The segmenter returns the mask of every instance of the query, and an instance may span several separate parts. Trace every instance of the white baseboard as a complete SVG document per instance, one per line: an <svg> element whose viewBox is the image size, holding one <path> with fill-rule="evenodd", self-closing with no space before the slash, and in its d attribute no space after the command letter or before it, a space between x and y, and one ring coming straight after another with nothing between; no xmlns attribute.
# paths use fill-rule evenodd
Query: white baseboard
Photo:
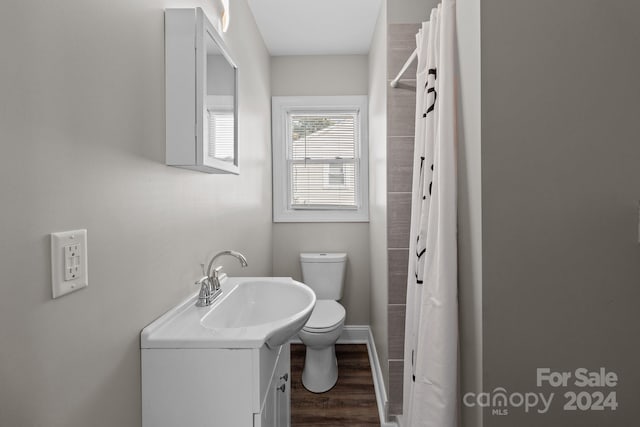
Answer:
<svg viewBox="0 0 640 427"><path fill-rule="evenodd" d="M369 326L366 326L368 335L367 340L367 344L374 385L381 427L398 427L397 423L393 421L388 421L388 402L384 380L374 341L373 335Z"/></svg>
<svg viewBox="0 0 640 427"><path fill-rule="evenodd" d="M337 344L367 344L369 339L370 329L369 325L345 325L341 334L338 339ZM302 342L297 335L290 339L290 343L295 344L302 344Z"/></svg>
<svg viewBox="0 0 640 427"><path fill-rule="evenodd" d="M371 368L380 422L381 427L398 427L398 423L387 420L387 413L388 403L386 391L380 363L378 357L373 336L369 325L345 325L341 335L337 342L339 344L366 344ZM302 344L297 335L289 341L292 343Z"/></svg>
<svg viewBox="0 0 640 427"><path fill-rule="evenodd" d="M368 325L345 325L342 332L341 336L338 340L338 344L369 344L370 328Z"/></svg>

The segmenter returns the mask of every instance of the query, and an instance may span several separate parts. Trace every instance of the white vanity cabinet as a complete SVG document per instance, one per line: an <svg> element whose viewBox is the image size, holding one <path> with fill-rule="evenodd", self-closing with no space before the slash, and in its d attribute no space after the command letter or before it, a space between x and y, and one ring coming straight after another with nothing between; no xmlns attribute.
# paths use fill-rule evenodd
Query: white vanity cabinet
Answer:
<svg viewBox="0 0 640 427"><path fill-rule="evenodd" d="M198 306L199 292L195 293L165 313L142 330L140 338L142 375L142 427L288 427L290 423L290 350L289 339L297 333L309 319L316 301L315 293L307 286L290 278L262 277L225 277L220 282L222 294L211 306Z"/></svg>
<svg viewBox="0 0 640 427"><path fill-rule="evenodd" d="M290 344L285 344L273 350L264 345L260 349L163 348L142 348L142 409L143 427L174 427L178 426L201 427L288 427L290 423Z"/></svg>

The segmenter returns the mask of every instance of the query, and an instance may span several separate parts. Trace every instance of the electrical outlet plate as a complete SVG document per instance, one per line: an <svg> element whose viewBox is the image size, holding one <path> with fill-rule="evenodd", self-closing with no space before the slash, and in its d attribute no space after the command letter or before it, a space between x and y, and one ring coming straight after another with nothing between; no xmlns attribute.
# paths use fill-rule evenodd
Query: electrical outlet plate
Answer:
<svg viewBox="0 0 640 427"><path fill-rule="evenodd" d="M52 295L54 299L88 286L87 255L87 230L82 229L51 234Z"/></svg>

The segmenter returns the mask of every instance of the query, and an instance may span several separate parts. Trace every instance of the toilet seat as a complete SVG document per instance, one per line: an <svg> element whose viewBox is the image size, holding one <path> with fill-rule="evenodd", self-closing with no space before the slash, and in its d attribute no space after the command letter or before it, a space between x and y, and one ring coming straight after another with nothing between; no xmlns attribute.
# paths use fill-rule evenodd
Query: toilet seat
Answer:
<svg viewBox="0 0 640 427"><path fill-rule="evenodd" d="M304 331L314 333L321 333L331 331L344 322L346 312L343 306L336 301L332 300L317 300L315 306L309 319L303 328Z"/></svg>

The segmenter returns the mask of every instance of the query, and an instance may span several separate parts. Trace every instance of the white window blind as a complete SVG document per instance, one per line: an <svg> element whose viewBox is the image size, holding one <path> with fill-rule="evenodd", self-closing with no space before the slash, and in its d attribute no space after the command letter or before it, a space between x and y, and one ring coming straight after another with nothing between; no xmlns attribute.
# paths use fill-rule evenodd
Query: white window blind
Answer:
<svg viewBox="0 0 640 427"><path fill-rule="evenodd" d="M208 148L208 156L214 158L233 162L235 154L234 151L234 117L233 112L217 111L208 110L209 131Z"/></svg>
<svg viewBox="0 0 640 427"><path fill-rule="evenodd" d="M287 123L287 156L289 197L288 204L291 209L358 209L359 193L359 131L358 116L357 112L339 113L299 113L289 112Z"/></svg>

